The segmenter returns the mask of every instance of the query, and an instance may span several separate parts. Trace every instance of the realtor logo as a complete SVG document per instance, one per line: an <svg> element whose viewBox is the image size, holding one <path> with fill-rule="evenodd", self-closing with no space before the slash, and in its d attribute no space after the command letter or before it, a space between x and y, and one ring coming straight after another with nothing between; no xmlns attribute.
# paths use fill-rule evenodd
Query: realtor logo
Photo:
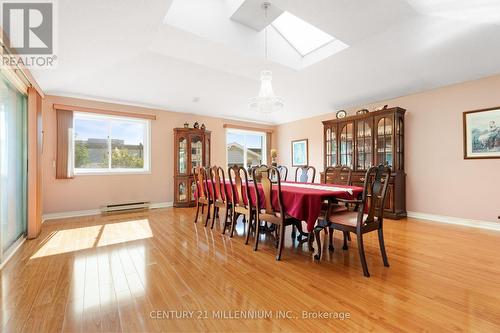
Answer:
<svg viewBox="0 0 500 333"><path fill-rule="evenodd" d="M20 66L31 68L42 68L46 69L55 68L57 63L56 48L56 2L52 0L0 0L2 12L0 16L5 38L3 41L6 47L6 52L0 54L1 65L16 69Z"/></svg>
<svg viewBox="0 0 500 333"><path fill-rule="evenodd" d="M30 3L4 2L2 5L2 15L4 31L9 39L11 49L15 50L19 54L53 54L53 3L49 2L37 3L36 2Z"/></svg>

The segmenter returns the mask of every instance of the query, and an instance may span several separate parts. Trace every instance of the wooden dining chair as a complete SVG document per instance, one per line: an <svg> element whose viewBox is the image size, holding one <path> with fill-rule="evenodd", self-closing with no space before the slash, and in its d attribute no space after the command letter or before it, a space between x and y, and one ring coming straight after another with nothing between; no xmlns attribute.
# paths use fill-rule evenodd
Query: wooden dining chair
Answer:
<svg viewBox="0 0 500 333"><path fill-rule="evenodd" d="M286 181L287 179L288 172L288 168L287 167L283 165L278 165L277 168L279 172L280 176L280 180L282 181Z"/></svg>
<svg viewBox="0 0 500 333"><path fill-rule="evenodd" d="M338 166L332 167L326 167L324 174L324 183L329 184L335 184L339 185L352 186L352 168L345 166Z"/></svg>
<svg viewBox="0 0 500 333"><path fill-rule="evenodd" d="M354 233L357 237L358 249L363 270L364 276L370 277L366 261L363 239L364 234L374 231L378 231L379 244L383 260L384 266L389 267L385 246L383 232L383 216L389 180L390 180L391 170L388 166L382 165L369 168L365 176L364 187L361 199L357 200L349 200L337 199L341 202L359 204L357 211L347 211L339 213L328 214L326 220L320 222L314 229L315 238L317 239L318 252L314 259L321 259L321 242L319 232L327 226L330 232L337 230ZM346 247L346 240L344 237L344 247ZM332 251L334 244L330 244Z"/></svg>
<svg viewBox="0 0 500 333"><path fill-rule="evenodd" d="M224 170L220 167L214 166L210 168L210 177L212 188L213 205L214 209L212 219L211 229L213 229L215 222L216 218L223 222L222 229L222 233L224 234L226 227L231 225L232 218L228 224L228 220L232 215L232 203L230 202L227 190ZM220 215L223 215L223 218L221 219Z"/></svg>
<svg viewBox="0 0 500 333"><path fill-rule="evenodd" d="M297 225L302 222L290 216L286 212L282 197L280 174L278 169L275 167L260 167L253 170L253 178L256 202L259 206L257 209L255 235L255 243L254 250L257 252L259 240L259 236L261 229L261 222L273 223L277 228L277 232L279 235L279 240L276 258L276 260L280 260L284 242L285 227L289 225ZM278 175L276 183L277 191L273 193L273 183L271 179L273 172ZM277 201L278 207L274 208L272 203ZM264 203L263 207L260 207L260 202ZM259 189L259 184L262 190L261 192ZM277 199L273 197L277 195Z"/></svg>
<svg viewBox="0 0 500 333"><path fill-rule="evenodd" d="M255 207L252 203L252 198L251 200L247 171L242 167L236 165L228 168L228 176L231 190L232 210L232 220L231 224L230 237L233 237L238 217L243 216L244 222L246 219L247 225L247 232L245 242L247 245L249 240L249 235L253 226L253 223L255 215Z"/></svg>
<svg viewBox="0 0 500 333"><path fill-rule="evenodd" d="M314 183L316 173L316 169L312 166L302 166L304 167L300 167L296 168L295 173L295 182ZM311 176L310 178L309 174L311 170ZM300 171L300 176L299 174Z"/></svg>
<svg viewBox="0 0 500 333"><path fill-rule="evenodd" d="M203 167L199 166L194 169L194 173L196 181L196 188L197 192L196 199L196 205L197 209L194 223L197 223L200 210L201 206L201 213L203 216L205 205L207 208L207 214L205 220L205 225L206 227L210 218L210 210L213 202L208 186L208 181L207 170Z"/></svg>
<svg viewBox="0 0 500 333"><path fill-rule="evenodd" d="M352 168L345 166L330 166L325 169L324 176L324 183L329 184L333 184L347 186L352 186ZM340 203L336 200L323 203L322 210L326 213L330 208L330 214L337 213L345 211L349 209L349 204L345 203ZM346 240L350 241L351 239L349 232L343 232L344 240L344 249L347 249ZM330 241L329 249L332 250L333 236L333 231L328 233Z"/></svg>

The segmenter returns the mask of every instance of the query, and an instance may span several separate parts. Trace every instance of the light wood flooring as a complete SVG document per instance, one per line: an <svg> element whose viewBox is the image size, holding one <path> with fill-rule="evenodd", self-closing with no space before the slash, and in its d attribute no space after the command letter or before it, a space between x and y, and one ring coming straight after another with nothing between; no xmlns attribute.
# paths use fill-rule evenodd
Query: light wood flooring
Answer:
<svg viewBox="0 0 500 333"><path fill-rule="evenodd" d="M193 222L195 210L168 208L149 211L117 215L85 217L46 222L38 240L26 241L1 271L1 326L3 332L67 332L244 331L249 332L266 331L421 331L444 332L451 331L500 332L500 232L491 231L413 220L387 221L385 225L386 244L391 268L383 267L375 232L366 236L365 244L371 277L363 278L355 238L351 242L349 251L341 250L341 233L335 234L336 251L330 254L325 247L323 260L315 262L305 244L300 246L287 235L281 263L275 260L274 239L265 235L256 253L250 245L244 245L243 228L240 222L235 238L221 235L218 226L213 231ZM236 318L244 315L268 318ZM308 318L321 315L332 318Z"/></svg>

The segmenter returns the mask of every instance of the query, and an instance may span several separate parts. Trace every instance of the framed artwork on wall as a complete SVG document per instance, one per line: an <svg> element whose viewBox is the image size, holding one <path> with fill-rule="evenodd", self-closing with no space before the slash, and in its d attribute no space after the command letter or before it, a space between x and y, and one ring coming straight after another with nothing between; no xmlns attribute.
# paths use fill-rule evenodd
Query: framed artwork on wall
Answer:
<svg viewBox="0 0 500 333"><path fill-rule="evenodd" d="M294 167L307 166L308 164L308 139L302 139L300 140L296 140L292 141L291 145L292 157L292 166Z"/></svg>
<svg viewBox="0 0 500 333"><path fill-rule="evenodd" d="M463 112L463 129L464 151L464 159L477 159L500 158L500 107Z"/></svg>

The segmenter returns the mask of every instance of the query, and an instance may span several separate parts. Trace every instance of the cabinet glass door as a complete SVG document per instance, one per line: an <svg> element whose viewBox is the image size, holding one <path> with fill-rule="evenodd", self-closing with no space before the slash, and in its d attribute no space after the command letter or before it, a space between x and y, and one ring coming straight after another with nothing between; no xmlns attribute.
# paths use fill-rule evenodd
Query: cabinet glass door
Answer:
<svg viewBox="0 0 500 333"><path fill-rule="evenodd" d="M336 166L337 164L337 139L336 126L331 126L333 127L327 127L325 134L326 142L326 148L327 166Z"/></svg>
<svg viewBox="0 0 500 333"><path fill-rule="evenodd" d="M371 124L368 120L364 120L357 123L357 129L356 133L357 139L357 164L356 168L359 170L366 170L372 166L372 131Z"/></svg>
<svg viewBox="0 0 500 333"><path fill-rule="evenodd" d="M210 166L211 165L210 156L210 145L211 141L210 136L205 136L205 164L206 166Z"/></svg>
<svg viewBox="0 0 500 333"><path fill-rule="evenodd" d="M188 198L188 191L187 184L185 180L180 180L177 183L178 202L186 202Z"/></svg>
<svg viewBox="0 0 500 333"><path fill-rule="evenodd" d="M392 118L388 117L383 117L378 120L377 125L377 142L376 146L377 158L377 164L386 164L392 167L393 165L393 144L392 140L393 132L393 122Z"/></svg>
<svg viewBox="0 0 500 333"><path fill-rule="evenodd" d="M192 136L191 139L191 169L195 168L199 166L203 166L203 141L201 137L199 136Z"/></svg>
<svg viewBox="0 0 500 333"><path fill-rule="evenodd" d="M404 169L404 154L403 150L404 144L404 126L403 121L400 117L397 121L396 139L397 147L397 151L396 151L398 159L398 164L397 162L396 166L398 169Z"/></svg>
<svg viewBox="0 0 500 333"><path fill-rule="evenodd" d="M340 139L339 143L340 147L340 164L343 166L348 166L352 168L353 152L353 122L345 124L341 127L340 134Z"/></svg>
<svg viewBox="0 0 500 333"><path fill-rule="evenodd" d="M179 137L178 150L178 173L181 174L186 174L188 161L187 160L188 155L187 154L187 138L183 137Z"/></svg>
<svg viewBox="0 0 500 333"><path fill-rule="evenodd" d="M190 193L190 199L191 201L195 201L196 189L196 181L194 179L190 179L191 186Z"/></svg>

